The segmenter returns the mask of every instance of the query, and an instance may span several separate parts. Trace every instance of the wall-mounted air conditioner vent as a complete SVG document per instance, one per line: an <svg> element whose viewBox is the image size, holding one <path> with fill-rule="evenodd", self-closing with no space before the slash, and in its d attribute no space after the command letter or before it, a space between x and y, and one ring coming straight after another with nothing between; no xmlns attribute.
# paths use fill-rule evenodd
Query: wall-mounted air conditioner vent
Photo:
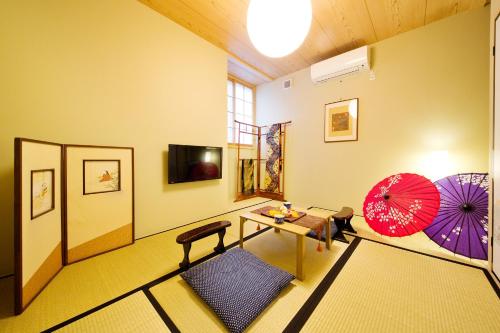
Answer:
<svg viewBox="0 0 500 333"><path fill-rule="evenodd" d="M312 65L311 68L311 78L314 83L320 83L333 78L339 78L362 71L370 69L369 56L369 50L367 46L362 47Z"/></svg>

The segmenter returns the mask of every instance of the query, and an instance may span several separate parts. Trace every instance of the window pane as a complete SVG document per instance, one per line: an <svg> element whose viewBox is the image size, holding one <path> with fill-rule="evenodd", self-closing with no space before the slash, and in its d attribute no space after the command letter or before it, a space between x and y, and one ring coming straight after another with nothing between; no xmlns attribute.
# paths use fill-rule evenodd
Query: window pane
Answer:
<svg viewBox="0 0 500 333"><path fill-rule="evenodd" d="M248 134L244 134L246 135L244 136L242 141L243 141L244 144L252 144L252 136Z"/></svg>
<svg viewBox="0 0 500 333"><path fill-rule="evenodd" d="M244 114L244 102L242 100L236 99L235 102L235 112L238 114Z"/></svg>
<svg viewBox="0 0 500 333"><path fill-rule="evenodd" d="M252 102L253 100L253 92L251 88L245 87L244 90L244 100L248 102Z"/></svg>
<svg viewBox="0 0 500 333"><path fill-rule="evenodd" d="M240 99L243 100L244 98L244 86L238 83L235 83L235 97Z"/></svg>
<svg viewBox="0 0 500 333"><path fill-rule="evenodd" d="M252 104L248 103L245 102L244 105L244 112L245 116L252 116L253 112L253 109Z"/></svg>
<svg viewBox="0 0 500 333"><path fill-rule="evenodd" d="M252 124L254 123L253 106L253 89L247 87L228 78L227 83L227 117L228 127L227 132L228 138L228 142L233 143L238 143L238 135L239 137L239 143L244 144L253 144L254 139L253 135L244 133L239 134L238 128L239 129L244 132L252 133L254 130L252 126L240 125L234 121L236 120L245 123Z"/></svg>
<svg viewBox="0 0 500 333"><path fill-rule="evenodd" d="M233 108L234 108L233 102L233 98L232 97L228 97L227 100L227 110L230 112L234 112Z"/></svg>
<svg viewBox="0 0 500 333"><path fill-rule="evenodd" d="M245 122L245 119L243 114L240 114L236 113L235 116L235 120L242 121L240 122ZM241 126L243 126L242 124Z"/></svg>

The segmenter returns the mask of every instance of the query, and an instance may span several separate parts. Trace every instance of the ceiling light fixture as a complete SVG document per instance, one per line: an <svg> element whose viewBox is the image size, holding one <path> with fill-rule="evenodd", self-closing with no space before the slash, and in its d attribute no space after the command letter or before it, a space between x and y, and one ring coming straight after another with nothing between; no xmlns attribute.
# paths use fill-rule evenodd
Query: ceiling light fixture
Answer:
<svg viewBox="0 0 500 333"><path fill-rule="evenodd" d="M247 28L250 39L259 52L269 57L276 58L285 56L293 52L300 47L307 35L311 26L312 14L311 0L251 0L248 8L247 17Z"/></svg>

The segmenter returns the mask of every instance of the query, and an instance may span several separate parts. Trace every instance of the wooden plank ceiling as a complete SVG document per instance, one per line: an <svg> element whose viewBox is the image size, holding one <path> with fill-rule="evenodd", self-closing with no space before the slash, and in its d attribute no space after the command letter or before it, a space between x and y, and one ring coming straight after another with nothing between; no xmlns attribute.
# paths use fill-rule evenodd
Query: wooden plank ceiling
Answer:
<svg viewBox="0 0 500 333"><path fill-rule="evenodd" d="M489 0L312 0L313 16L311 28L306 39L300 48L291 55L281 58L270 58L262 55L253 47L246 30L246 14L249 0L138 0L146 5L229 53L228 72L255 85L286 75L309 66L317 62L364 45L370 44L458 13L484 6L490 2Z"/></svg>

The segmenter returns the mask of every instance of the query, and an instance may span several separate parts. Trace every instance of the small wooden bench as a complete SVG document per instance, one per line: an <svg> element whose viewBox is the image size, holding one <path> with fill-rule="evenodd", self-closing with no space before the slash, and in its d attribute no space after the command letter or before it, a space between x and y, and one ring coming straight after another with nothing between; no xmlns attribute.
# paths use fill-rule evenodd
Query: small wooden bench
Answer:
<svg viewBox="0 0 500 333"><path fill-rule="evenodd" d="M189 258L189 254L191 247L192 242L199 240L214 234L218 232L219 239L219 243L214 249L216 253L221 253L225 252L225 248L223 240L227 227L231 226L231 222L227 221L220 221L212 223L187 231L177 236L176 242L183 245L184 253L184 259L179 265L181 269L185 269L189 268L190 264Z"/></svg>
<svg viewBox="0 0 500 333"><path fill-rule="evenodd" d="M353 233L357 233L352 227L350 222L353 216L353 209L350 207L343 207L340 211L333 215L332 216L336 225L339 229L340 230L345 230Z"/></svg>

